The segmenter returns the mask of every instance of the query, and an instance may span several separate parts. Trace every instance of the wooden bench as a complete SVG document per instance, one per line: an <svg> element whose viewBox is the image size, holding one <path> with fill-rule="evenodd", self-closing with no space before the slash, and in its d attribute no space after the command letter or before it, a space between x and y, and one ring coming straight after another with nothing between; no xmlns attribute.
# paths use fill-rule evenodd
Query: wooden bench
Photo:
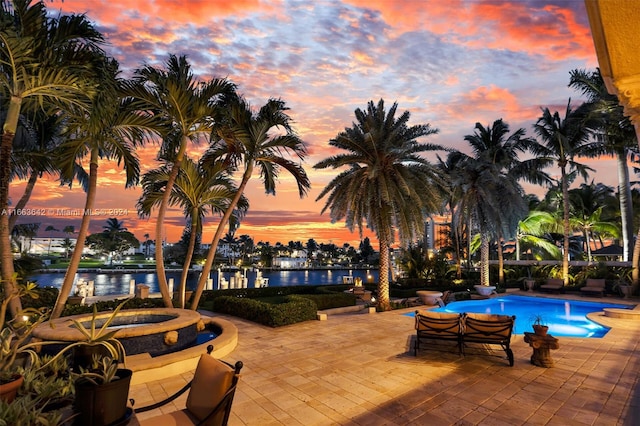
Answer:
<svg viewBox="0 0 640 426"><path fill-rule="evenodd" d="M465 349L470 343L500 345L507 355L510 367L514 365L514 357L510 345L511 338L515 321L515 316L470 313L459 314L455 313L443 313L426 311L421 313L416 310L415 319L416 338L413 351L416 356L421 344L428 340L454 341L460 354L466 356Z"/></svg>

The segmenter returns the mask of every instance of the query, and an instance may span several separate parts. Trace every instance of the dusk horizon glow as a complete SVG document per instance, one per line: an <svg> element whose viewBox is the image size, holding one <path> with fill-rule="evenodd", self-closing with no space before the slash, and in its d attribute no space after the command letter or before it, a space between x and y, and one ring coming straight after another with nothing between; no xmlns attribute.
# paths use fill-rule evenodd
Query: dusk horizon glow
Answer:
<svg viewBox="0 0 640 426"><path fill-rule="evenodd" d="M84 13L107 38L106 52L119 61L125 77L144 65L163 67L170 54L185 55L200 80L224 76L238 86L238 91L257 109L273 97L285 100L295 129L307 145L309 154L304 164L312 185L307 197L300 199L293 178L282 172L274 196L265 194L259 175L254 175L245 193L251 206L235 235L249 234L255 241L281 242L314 240L321 243L349 243L357 247L361 239L357 232L350 233L342 222L332 224L328 213L320 214L326 200L315 201L319 193L337 172L330 169L314 170L312 166L333 153L327 142L355 121L354 110L366 108L368 102L384 99L387 110L396 101L399 113L409 110L411 114L410 124L429 124L440 132L420 140L466 151L465 135L473 133L476 121L486 126L501 118L515 131L520 127L533 137L532 127L545 107L563 114L569 98L575 107L582 101L579 93L568 87L571 69L596 69L597 61L583 0L567 1L389 0L323 0L312 2L292 0L185 1L155 0L67 0L46 3L51 14ZM139 219L135 207L142 188L124 189L124 173L113 163L102 161L99 170L96 212L92 219L90 233L100 232L108 217L116 217L143 242L146 233L154 240L155 210L149 219ZM60 229L68 225L79 227L81 217L73 214L84 208L85 194L76 183L71 189L59 186L55 178L44 178L37 184L27 209L43 214L22 216L19 223L41 222L40 237L48 224ZM599 171L588 179L614 186L618 183L613 159L604 158L597 160L580 160ZM181 209L170 209L166 222L166 241L178 242L185 224ZM138 149L142 172L156 167L157 144ZM220 218L207 217L201 243L209 243ZM22 194L26 181L12 182L10 194L14 204ZM201 144L188 149L195 159L205 146ZM543 193L546 189L524 185L527 192ZM367 232L373 246L378 248L374 233Z"/></svg>

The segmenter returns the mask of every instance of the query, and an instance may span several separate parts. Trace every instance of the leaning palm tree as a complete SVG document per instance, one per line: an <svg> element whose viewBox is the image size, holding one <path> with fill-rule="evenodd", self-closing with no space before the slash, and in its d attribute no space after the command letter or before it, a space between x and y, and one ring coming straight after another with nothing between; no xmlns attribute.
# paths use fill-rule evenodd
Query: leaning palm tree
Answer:
<svg viewBox="0 0 640 426"><path fill-rule="evenodd" d="M589 172L594 170L589 167L576 161L577 157L593 157L603 153L601 144L590 140L591 132L585 123L586 117L586 108L582 107L575 110L571 108L569 99L563 118L558 111L551 113L547 107L542 110L542 115L534 126L534 130L540 141L530 149L537 161L546 166L556 165L561 171L560 184L562 192L563 224L563 241L562 278L566 286L569 282L569 242L571 230L569 210L569 174L578 173L586 180Z"/></svg>
<svg viewBox="0 0 640 426"><path fill-rule="evenodd" d="M137 184L139 177L139 161L134 149L143 144L146 138L155 128L151 117L139 113L131 107L131 103L123 94L125 81L118 78L118 64L114 59L105 59L97 77L99 92L93 99L90 109L79 109L68 116L69 140L62 144L59 151L64 161L61 165L62 176L69 181L74 175L78 160L89 157L89 181L81 223L78 233L77 241L54 308L50 317L55 318L60 316L72 288L85 244L98 187L98 172L100 159L111 159L122 165L125 172L125 187ZM116 219L110 225L114 227L119 226L120 222Z"/></svg>
<svg viewBox="0 0 640 426"><path fill-rule="evenodd" d="M157 120L158 129L163 138L160 158L172 160L172 166L162 200L158 207L155 232L156 241L155 248L156 269L159 288L166 306L171 308L172 304L165 272L163 252L163 240L164 222L173 186L183 162L189 143L208 137L219 114L219 106L235 97L235 85L224 79L213 79L202 83L196 79L185 56L170 55L165 69L158 69L151 66L146 66L135 71L135 78L139 84L131 87L130 93L136 100L136 109L152 113Z"/></svg>
<svg viewBox="0 0 640 426"><path fill-rule="evenodd" d="M16 212L24 209L30 199L37 182L44 175L55 176L59 175L59 165L61 161L58 157L58 149L63 140L62 134L64 127L64 120L57 114L49 115L39 110L21 116L20 125L14 139L14 147L12 163L12 179L26 179L25 187L9 218L9 229L13 228L18 218ZM86 191L87 178L81 166L77 165L76 169L77 173L76 178Z"/></svg>
<svg viewBox="0 0 640 426"><path fill-rule="evenodd" d="M9 200L9 184L12 174L11 164L14 138L20 115L25 112L44 108L53 113L71 106L86 107L95 90L93 79L95 53L104 39L84 15L73 15L54 18L48 16L44 2L27 0L2 0L0 4L0 101L6 113L0 145L0 210L8 212ZM8 215L0 215L0 258L2 277L6 294L13 294L16 285L10 241ZM10 311L13 315L20 307L19 298L13 298L10 304Z"/></svg>
<svg viewBox="0 0 640 426"><path fill-rule="evenodd" d="M390 309L389 291L390 247L397 231L401 242L405 246L424 234L424 215L440 211L443 185L436 168L419 154L430 151L443 150L440 146L417 142L418 138L437 133L429 124L408 126L410 114L407 110L396 118L397 102L386 112L382 98L377 104L369 102L366 111L355 109L356 121L352 127L346 129L328 142L331 146L344 151L317 163L313 168L347 168L330 181L318 196L317 201L328 196L323 212L329 209L332 222L345 219L347 228L352 232L357 227L362 237L364 224L375 232L379 242L380 260L378 291L378 306L384 310Z"/></svg>
<svg viewBox="0 0 640 426"><path fill-rule="evenodd" d="M619 202L622 228L623 260L629 262L633 249L634 230L633 225L633 212L631 200L631 188L627 158L638 155L638 143L634 126L628 117L624 116L624 110L616 95L608 93L603 78L598 68L591 72L584 70L572 70L570 74L571 78L569 85L586 95L590 121L593 125L598 140L602 145L604 152L615 157L617 166ZM637 270L637 261L634 265Z"/></svg>
<svg viewBox="0 0 640 426"><path fill-rule="evenodd" d="M237 190L223 162L218 161L207 167L197 163L186 156L175 182L169 201L170 206L181 206L188 222L188 226L191 232L179 287L179 304L181 308L185 307L185 296L187 276L195 248L197 235L201 235L204 218L209 214L222 215L227 209ZM143 192L137 204L138 210L141 216L148 217L152 209L160 205L166 188L166 183L171 173L171 167L168 163L159 168L146 172L142 180ZM241 215L248 209L248 200L244 197L240 198L236 212Z"/></svg>
<svg viewBox="0 0 640 426"><path fill-rule="evenodd" d="M238 204L255 169L259 170L266 193L275 195L276 183L282 168L294 177L301 198L305 195L311 184L304 169L300 163L306 156L305 144L295 131L292 125L285 102L279 99L271 99L255 113L246 99L239 99L231 105L227 114L216 128L212 139L217 136L204 158L205 163L220 158L235 170L242 164L242 176L237 192L220 221L213 237L193 299L191 308L196 309L213 264L218 243ZM290 160L289 155L299 161Z"/></svg>

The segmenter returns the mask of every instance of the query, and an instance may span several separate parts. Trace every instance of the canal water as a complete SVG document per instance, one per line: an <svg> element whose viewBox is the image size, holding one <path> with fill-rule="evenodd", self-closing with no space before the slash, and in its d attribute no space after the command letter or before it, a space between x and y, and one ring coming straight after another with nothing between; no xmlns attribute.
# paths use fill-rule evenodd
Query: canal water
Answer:
<svg viewBox="0 0 640 426"><path fill-rule="evenodd" d="M337 285L356 278L361 278L363 283L378 281L378 270L355 270L341 269L339 270L294 270L260 271L262 278L268 279L268 286L327 285ZM97 272L80 272L76 274L76 280L95 281L95 296L102 296L129 293L131 280L135 280L135 284L144 284L149 286L151 293L159 292L155 271L148 270L132 272L128 271L122 272L112 270ZM258 271L249 269L230 272L224 272L212 271L213 289L219 288L218 282L220 276L229 283L239 274L247 277L247 288L255 288ZM64 272L57 273L40 273L31 275L28 279L37 282L40 287L48 286L60 288L64 278ZM194 290L201 272L191 271L187 279L187 290ZM181 275L180 271L169 271L166 278L174 280L174 289L177 290Z"/></svg>

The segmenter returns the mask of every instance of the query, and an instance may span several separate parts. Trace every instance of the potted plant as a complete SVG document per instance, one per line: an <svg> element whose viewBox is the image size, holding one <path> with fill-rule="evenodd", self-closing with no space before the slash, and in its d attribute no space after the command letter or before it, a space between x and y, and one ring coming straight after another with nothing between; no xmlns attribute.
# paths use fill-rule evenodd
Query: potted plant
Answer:
<svg viewBox="0 0 640 426"><path fill-rule="evenodd" d="M75 389L74 412L76 413L75 424L99 426L109 425L125 419L131 415L131 410L127 410L127 406L132 370L118 367L118 361L106 356L94 355L91 366L88 370L81 366L79 374L74 374L76 378L74 382Z"/></svg>
<svg viewBox="0 0 640 426"><path fill-rule="evenodd" d="M535 315L533 318L532 326L535 334L540 336L544 336L547 335L548 329L549 328L544 322L544 318L540 315Z"/></svg>
<svg viewBox="0 0 640 426"><path fill-rule="evenodd" d="M17 392L24 380L20 370L21 363L26 359L37 357L34 350L37 345L29 342L33 329L43 322L47 317L46 312L33 308L24 309L9 321L5 321L8 306L11 300L27 295L37 299L36 284L30 282L18 285L14 293L4 297L0 306L0 399L10 402L14 399Z"/></svg>
<svg viewBox="0 0 640 426"><path fill-rule="evenodd" d="M65 347L57 356L61 356L63 352L73 350L73 369L77 372L81 366L87 367L91 365L93 356L97 354L120 362L125 363L126 359L126 355L125 350L122 344L115 336L118 330L108 329L113 322L122 308L130 299L126 299L115 308L113 312L107 317L103 319L98 317L98 313L96 305L94 304L91 320L86 323L72 318L73 325L83 336L84 339L73 343Z"/></svg>
<svg viewBox="0 0 640 426"><path fill-rule="evenodd" d="M626 282L624 281L620 281L620 280L615 283L613 287L613 291L617 291L619 294L625 298L629 298L632 294L632 286Z"/></svg>
<svg viewBox="0 0 640 426"><path fill-rule="evenodd" d="M24 377L24 384L18 393L17 398L31 398L35 403L35 409L45 413L67 407L73 403L74 395L73 379L69 369L67 359L60 357L54 359L46 354L38 357L34 363L29 368L23 369L22 373Z"/></svg>

